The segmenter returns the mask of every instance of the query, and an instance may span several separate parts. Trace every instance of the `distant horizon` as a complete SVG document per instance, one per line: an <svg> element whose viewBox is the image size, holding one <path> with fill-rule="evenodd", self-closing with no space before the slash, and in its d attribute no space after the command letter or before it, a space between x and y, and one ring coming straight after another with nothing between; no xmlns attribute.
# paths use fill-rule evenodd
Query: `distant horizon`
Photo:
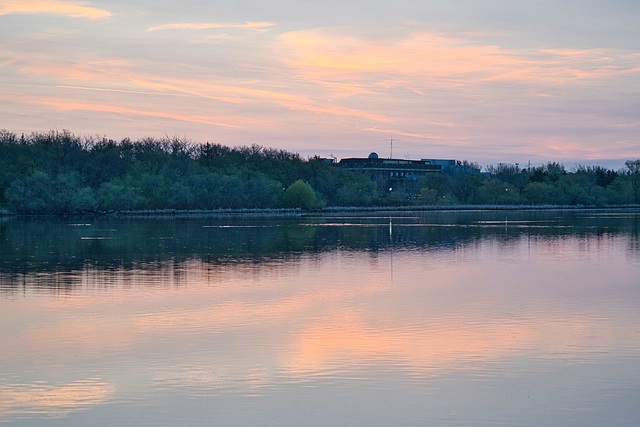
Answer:
<svg viewBox="0 0 640 427"><path fill-rule="evenodd" d="M389 140L386 147L379 145L379 150L362 151L337 149L321 153L310 150L291 150L280 146L263 144L257 141L246 144L231 144L220 141L207 140L203 141L194 140L184 135L170 135L166 134L156 136L148 135L136 137L124 136L115 138L107 134L85 134L74 132L73 129L54 128L36 131L17 131L5 128L0 128L14 133L18 136L23 134L27 136L33 133L45 133L51 131L57 131L67 130L77 137L84 138L92 137L109 139L119 142L127 138L133 141L148 138L160 139L165 137L172 138L178 138L194 144L201 144L212 143L232 147L249 146L255 144L269 148L285 150L299 155L304 158L308 158L316 156L323 158L334 158L338 161L344 158L363 158L374 152L381 158L389 158L390 151ZM569 171L578 166L598 166L617 171L625 168L625 161L630 160L635 160L640 157L635 158L611 159L565 159L529 160L483 161L473 158L466 158L451 156L429 156L428 153L412 155L402 152L402 145L397 143L394 138L394 150L393 159L417 160L426 159L443 159L475 162L479 164L483 172L487 166L500 164L500 163L517 165L522 169L527 168L530 160L532 167L543 166L550 162L556 162L562 164Z"/></svg>

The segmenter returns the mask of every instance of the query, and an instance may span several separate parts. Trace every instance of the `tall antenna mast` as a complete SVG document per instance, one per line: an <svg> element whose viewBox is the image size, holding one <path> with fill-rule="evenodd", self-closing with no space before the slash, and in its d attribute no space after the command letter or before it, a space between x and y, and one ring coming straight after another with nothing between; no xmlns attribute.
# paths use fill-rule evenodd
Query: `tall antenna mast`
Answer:
<svg viewBox="0 0 640 427"><path fill-rule="evenodd" d="M394 141L393 136L391 133L390 142L390 157L388 158L392 159L393 157L393 143ZM395 141L397 142L398 140L396 139Z"/></svg>
<svg viewBox="0 0 640 427"><path fill-rule="evenodd" d="M390 142L390 154L389 159L392 159L393 157L393 143L395 142L399 142L400 140L396 138L394 140L392 133L389 140Z"/></svg>

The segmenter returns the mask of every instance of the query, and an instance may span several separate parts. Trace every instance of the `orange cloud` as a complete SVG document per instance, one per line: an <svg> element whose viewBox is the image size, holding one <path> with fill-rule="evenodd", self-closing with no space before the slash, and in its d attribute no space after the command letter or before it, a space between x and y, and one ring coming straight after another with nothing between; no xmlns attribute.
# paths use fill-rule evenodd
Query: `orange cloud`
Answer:
<svg viewBox="0 0 640 427"><path fill-rule="evenodd" d="M170 30L194 30L217 29L234 29L257 30L263 30L277 24L269 22L247 22L244 24L218 23L177 23L154 26L147 29L147 31Z"/></svg>
<svg viewBox="0 0 640 427"><path fill-rule="evenodd" d="M326 30L306 30L282 34L278 39L285 49L291 52L288 63L312 74L323 75L331 75L357 73L390 73L400 75L419 75L425 78L441 78L467 73L484 75L507 67L528 62L516 57L498 47L473 44L467 41L450 38L434 33L418 33L401 40L378 40L353 37L330 33Z"/></svg>
<svg viewBox="0 0 640 427"><path fill-rule="evenodd" d="M111 13L105 10L87 6L88 2L77 2L50 0L0 0L0 15L13 14L30 14L43 13L63 15L69 17L80 18L99 19L111 16Z"/></svg>
<svg viewBox="0 0 640 427"><path fill-rule="evenodd" d="M595 55L600 56L604 54L604 51L599 49L587 49L583 50L569 49L543 49L542 52L547 53L552 55L565 56L593 56Z"/></svg>
<svg viewBox="0 0 640 427"><path fill-rule="evenodd" d="M388 39L375 39L350 36L323 29L296 31L283 34L278 38L281 54L289 65L309 79L325 79L330 77L343 83L365 82L386 87L403 87L418 93L424 93L415 88L417 82L434 82L450 86L467 85L500 80L557 84L577 80L612 77L620 73L632 72L638 67L632 63L631 68L624 63L631 60L637 63L637 58L624 58L621 53L611 50L532 49L520 50L508 49L430 32L418 32L404 38Z"/></svg>

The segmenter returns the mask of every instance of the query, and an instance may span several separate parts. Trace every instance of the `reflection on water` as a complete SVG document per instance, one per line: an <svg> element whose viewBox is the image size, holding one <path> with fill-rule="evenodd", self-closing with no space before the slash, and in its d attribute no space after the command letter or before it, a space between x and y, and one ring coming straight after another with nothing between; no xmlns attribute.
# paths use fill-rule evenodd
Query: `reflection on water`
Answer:
<svg viewBox="0 0 640 427"><path fill-rule="evenodd" d="M382 216L333 216L280 219L247 218L174 220L68 219L6 219L0 225L0 419L12 425L140 424L140 419L151 425L356 425L636 425L638 417L640 342L640 214L631 211L547 212L443 212Z"/></svg>
<svg viewBox="0 0 640 427"><path fill-rule="evenodd" d="M96 379L77 381L57 387L43 382L39 382L32 384L0 384L0 394L2 398L0 402L0 421L6 421L14 417L19 418L23 414L41 415L47 417L60 417L66 415L75 410L90 407L97 404L104 403L112 392L113 387Z"/></svg>

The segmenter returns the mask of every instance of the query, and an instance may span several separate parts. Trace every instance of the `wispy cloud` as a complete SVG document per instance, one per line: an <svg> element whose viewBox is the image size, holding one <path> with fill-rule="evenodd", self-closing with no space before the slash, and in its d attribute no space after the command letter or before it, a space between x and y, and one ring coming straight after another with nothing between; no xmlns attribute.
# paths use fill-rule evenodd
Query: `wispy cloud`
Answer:
<svg viewBox="0 0 640 427"><path fill-rule="evenodd" d="M78 1L39 0L38 0L0 0L0 15L15 14L36 14L41 13L62 15L75 18L99 19L111 16L111 12L97 8L88 6L88 2Z"/></svg>
<svg viewBox="0 0 640 427"><path fill-rule="evenodd" d="M587 49L583 50L571 49L543 49L540 51L553 55L574 57L577 56L592 56L596 55L599 56L603 55L604 51L600 49Z"/></svg>
<svg viewBox="0 0 640 427"><path fill-rule="evenodd" d="M120 89L115 89L95 87L74 86L62 85L57 85L56 87L69 89L82 90L105 92L125 93L134 94L156 95L163 96L188 96L190 95L182 94L164 93L158 92L126 90Z"/></svg>
<svg viewBox="0 0 640 427"><path fill-rule="evenodd" d="M194 40L189 43L194 44L217 44L223 41L226 41L232 38L231 37L230 35L226 33L222 33L220 34L210 35L198 40Z"/></svg>
<svg viewBox="0 0 640 427"><path fill-rule="evenodd" d="M599 49L580 50L564 49L509 49L494 45L483 44L473 39L464 39L433 32L418 32L401 37L376 39L343 34L327 29L315 29L284 33L277 38L281 45L280 51L289 65L310 79L326 79L352 81L364 78L391 81L390 76L405 76L404 80L396 77L395 82L436 82L450 86L474 84L491 81L511 81L559 84L578 80L613 77L618 74L633 72L638 66L638 58L625 58L621 51Z"/></svg>
<svg viewBox="0 0 640 427"><path fill-rule="evenodd" d="M538 144L537 149L540 157L556 159L561 160L580 159L591 160L621 158L637 158L640 148L640 144L634 141L614 140L610 140L605 144L594 144L589 141L581 140L572 136L554 135L538 139L534 142ZM526 152L527 148L522 151Z"/></svg>
<svg viewBox="0 0 640 427"><path fill-rule="evenodd" d="M111 113L129 116L140 116L170 119L180 121L211 125L229 128L237 128L242 127L238 124L231 124L243 119L237 118L216 116L196 115L180 114L169 112L135 109L113 105L48 98L48 99L36 100L34 103L64 111L91 111L105 113ZM246 120L244 121L256 123L256 120Z"/></svg>
<svg viewBox="0 0 640 427"><path fill-rule="evenodd" d="M36 59L27 55L11 52L9 56L13 58L20 73L61 78L68 80L98 81L103 82L106 80L121 80L128 74L133 72L133 64L124 60L114 60L98 58L86 58L77 62L66 63L55 57L49 57L42 55ZM71 54L66 60L70 62Z"/></svg>
<svg viewBox="0 0 640 427"><path fill-rule="evenodd" d="M389 118L382 115L369 113L364 110L346 107L334 104L315 101L306 97L286 93L247 87L208 83L197 81L153 78L149 79L135 79L134 81L137 85L162 90L170 90L185 93L196 96L232 103L245 103L258 101L274 103L290 110L298 110L337 116L357 117L375 121L388 122Z"/></svg>
<svg viewBox="0 0 640 427"><path fill-rule="evenodd" d="M196 30L219 29L234 29L249 30L262 31L277 24L269 22L247 22L243 24L225 23L192 22L190 23L174 23L155 26L148 28L147 31L174 30Z"/></svg>
<svg viewBox="0 0 640 427"><path fill-rule="evenodd" d="M397 136L397 135L410 137L415 138L431 140L447 141L456 140L462 140L466 138L457 138L448 136L440 135L435 135L412 133L403 131L395 129L380 129L376 127L372 127L364 130L372 132L383 133L389 135Z"/></svg>
<svg viewBox="0 0 640 427"><path fill-rule="evenodd" d="M13 52L5 52L6 55L13 58L11 65L16 67L20 73L63 79L64 83L55 86L70 89L80 90L129 93L134 94L160 94L183 95L218 101L230 104L271 104L284 110L295 111L307 111L317 114L361 118L377 122L390 122L389 117L362 109L340 105L334 102L316 100L314 93L323 92L321 81L305 83L307 94L293 94L291 89L277 85L275 90L268 88L274 85L273 76L266 76L260 81L244 81L240 80L220 83L211 80L171 78L157 74L145 73L136 69L135 64L128 61L99 58L69 64L60 62L57 58L41 58L36 62L28 56ZM332 88L353 93L369 93L361 88L351 87L347 85L331 84Z"/></svg>
<svg viewBox="0 0 640 427"><path fill-rule="evenodd" d="M136 76L132 75L131 79L135 84L146 87L155 88L159 90L172 90L199 96L204 97L211 97L233 103L242 103L248 98L300 102L305 102L305 97L285 93L248 87L212 83L196 80L178 79L149 75L144 75Z"/></svg>
<svg viewBox="0 0 640 427"><path fill-rule="evenodd" d="M633 122L635 123L630 123L618 124L618 127L625 128L640 127L640 122Z"/></svg>

